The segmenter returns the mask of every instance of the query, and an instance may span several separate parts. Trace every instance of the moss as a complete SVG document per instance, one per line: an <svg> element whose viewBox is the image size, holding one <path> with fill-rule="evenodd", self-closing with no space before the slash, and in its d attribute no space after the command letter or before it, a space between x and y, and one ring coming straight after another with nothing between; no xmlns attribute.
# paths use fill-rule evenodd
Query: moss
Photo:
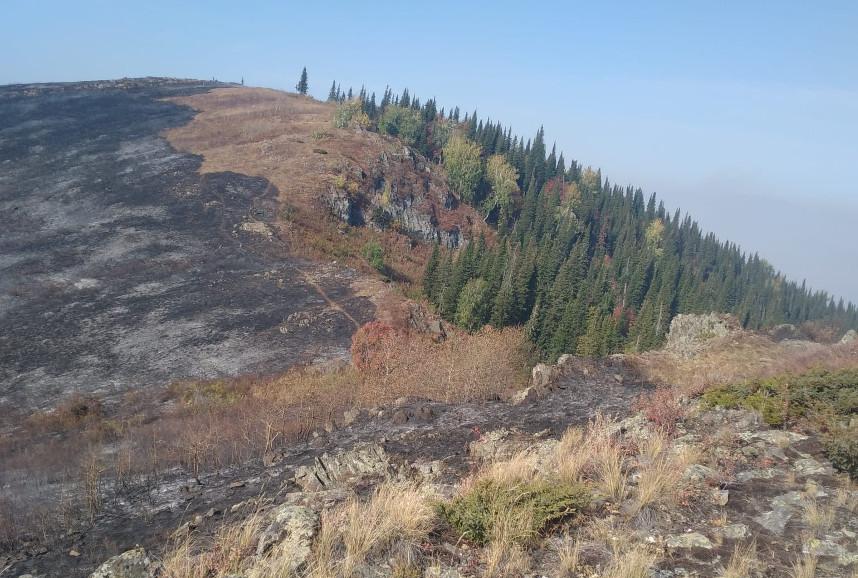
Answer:
<svg viewBox="0 0 858 578"><path fill-rule="evenodd" d="M542 481L535 481L506 486L490 480L484 480L474 485L469 492L439 507L441 515L460 534L478 544L487 544L495 533L497 521L504 516L523 523L514 541L525 541L559 520L580 514L590 502L590 492L585 485Z"/></svg>

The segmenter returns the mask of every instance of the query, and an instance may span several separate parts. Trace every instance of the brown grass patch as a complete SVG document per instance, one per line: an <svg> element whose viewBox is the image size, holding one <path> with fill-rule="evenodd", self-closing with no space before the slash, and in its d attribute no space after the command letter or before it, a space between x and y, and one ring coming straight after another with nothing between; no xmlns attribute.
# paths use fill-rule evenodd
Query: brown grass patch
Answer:
<svg viewBox="0 0 858 578"><path fill-rule="evenodd" d="M335 259L370 272L359 251L369 240L380 242L385 251L385 260L393 272L412 283L419 283L428 254L427 247L413 243L406 237L393 231L378 232L367 228L346 227L329 213L320 199L333 186L355 193L371 185L365 180L382 155L392 160L392 171L428 190L426 213L434 215L442 226L458 226L466 235L472 230L490 233L473 209L464 205L452 210L444 208L442 192L446 190L442 168L433 166L430 175L420 174L398 161L403 146L396 141L368 131L336 128L332 124L336 105L269 89L231 87L171 100L199 111L190 124L167 131L165 137L178 149L203 156L202 173L230 171L266 178L277 188L281 205L278 221L281 237L288 242L291 250L310 257Z"/></svg>

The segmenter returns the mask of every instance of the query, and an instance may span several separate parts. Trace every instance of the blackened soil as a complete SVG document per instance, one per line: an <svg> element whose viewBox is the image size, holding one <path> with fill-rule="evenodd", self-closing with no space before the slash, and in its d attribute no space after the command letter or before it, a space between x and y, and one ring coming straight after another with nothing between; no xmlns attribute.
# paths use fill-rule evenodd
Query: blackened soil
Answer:
<svg viewBox="0 0 858 578"><path fill-rule="evenodd" d="M0 415L12 410L49 407L74 391L108 396L181 378L209 378L259 372L274 373L297 363L345 354L354 325L372 318L371 302L350 293L351 271L293 259L265 223L274 221L277 191L264 179L229 173L199 175L200 157L173 151L160 132L191 120L193 111L159 99L209 89L212 83L153 80L0 88ZM331 307L318 288L342 308Z"/></svg>

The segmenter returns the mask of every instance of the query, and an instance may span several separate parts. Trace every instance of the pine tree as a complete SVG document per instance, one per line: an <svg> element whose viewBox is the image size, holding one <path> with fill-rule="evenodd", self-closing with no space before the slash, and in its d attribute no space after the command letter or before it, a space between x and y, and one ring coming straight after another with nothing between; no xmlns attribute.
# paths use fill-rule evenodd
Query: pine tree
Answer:
<svg viewBox="0 0 858 578"><path fill-rule="evenodd" d="M327 100L329 102L333 102L338 100L337 95L337 86L336 81L333 81L332 86L331 86Z"/></svg>
<svg viewBox="0 0 858 578"><path fill-rule="evenodd" d="M307 71L306 67L303 67L301 75L296 87L297 92L302 95L307 95L308 91L308 78Z"/></svg>

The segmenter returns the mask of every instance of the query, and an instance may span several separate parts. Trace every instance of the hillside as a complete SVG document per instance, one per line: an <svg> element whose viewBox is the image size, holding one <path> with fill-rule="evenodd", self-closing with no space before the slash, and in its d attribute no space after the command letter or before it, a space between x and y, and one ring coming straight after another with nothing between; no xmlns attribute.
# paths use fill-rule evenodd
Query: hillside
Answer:
<svg viewBox="0 0 858 578"><path fill-rule="evenodd" d="M527 142L501 126L403 94L344 96L335 84L328 102L272 90L191 80L125 79L117 81L0 87L0 323L0 576L124 578L569 577L843 577L858 571L856 464L858 460L858 346L855 307L785 279L763 260L700 230L694 222L635 189L613 187L601 174L546 148L542 132Z"/></svg>

